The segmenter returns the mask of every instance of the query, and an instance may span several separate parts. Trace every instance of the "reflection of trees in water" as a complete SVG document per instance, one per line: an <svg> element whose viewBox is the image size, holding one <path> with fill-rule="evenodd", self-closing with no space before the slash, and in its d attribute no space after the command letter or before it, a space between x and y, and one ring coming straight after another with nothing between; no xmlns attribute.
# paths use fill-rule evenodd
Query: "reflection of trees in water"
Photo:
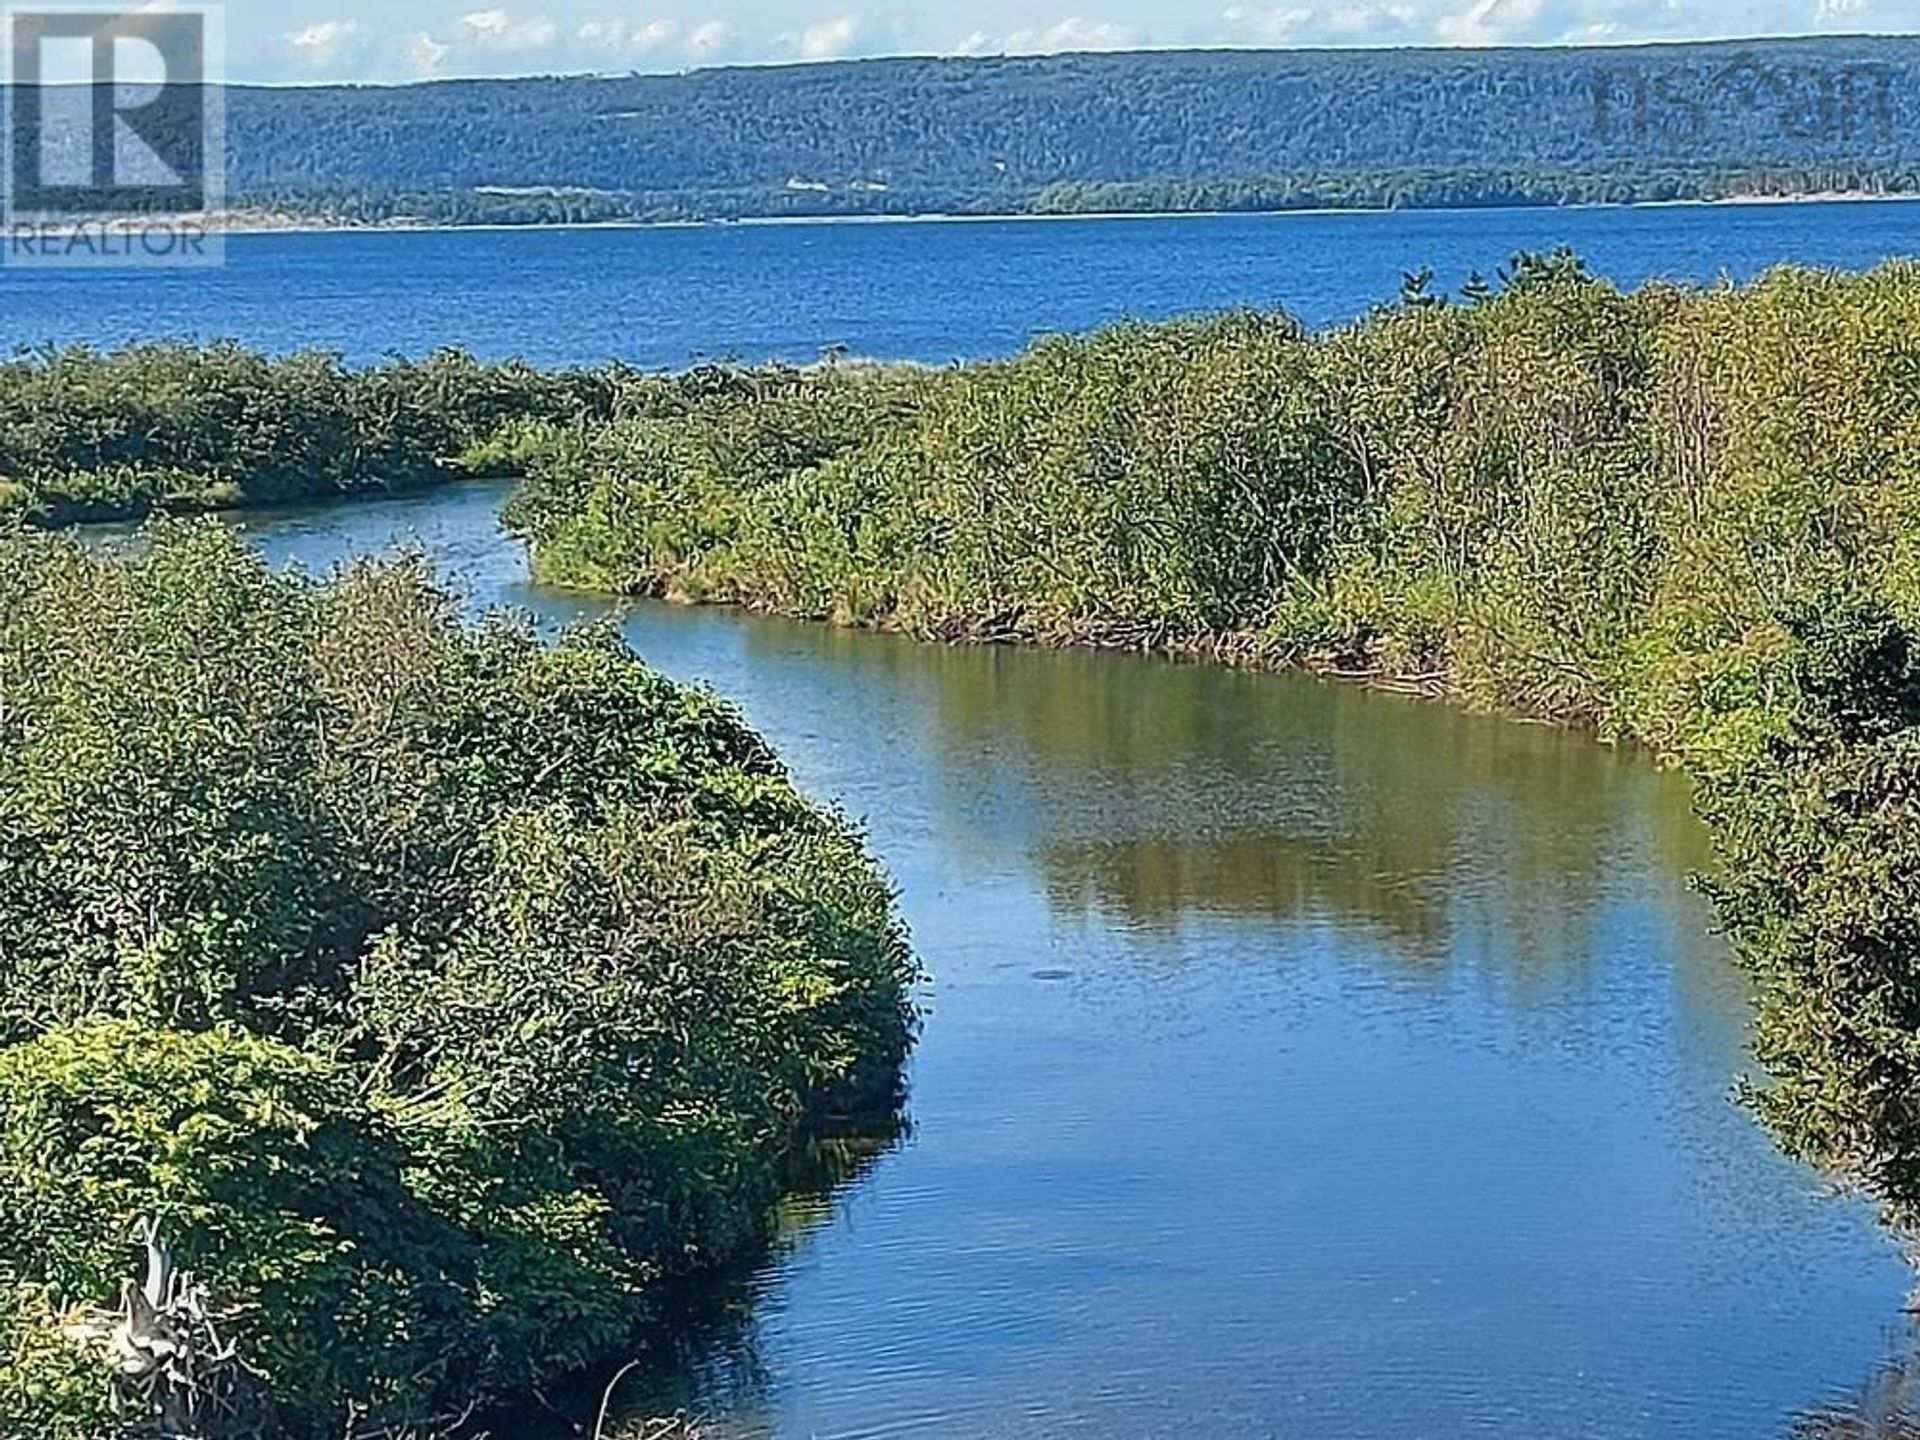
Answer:
<svg viewBox="0 0 1920 1440"><path fill-rule="evenodd" d="M1884 1366L1871 1377L1858 1396L1840 1403L1812 1410L1797 1419L1788 1433L1788 1440L1920 1440L1920 1354L1902 1364Z"/></svg>
<svg viewBox="0 0 1920 1440"><path fill-rule="evenodd" d="M793 1156L793 1169L767 1252L722 1271L682 1282L659 1298L658 1309L632 1354L618 1357L563 1392L542 1396L518 1413L501 1417L495 1433L559 1439L589 1433L608 1384L619 1376L611 1413L635 1420L708 1410L739 1418L756 1413L770 1381L759 1354L756 1327L770 1262L803 1242L832 1215L836 1202L911 1134L903 1107L891 1113L828 1122ZM619 1372L631 1360L638 1366L622 1377ZM728 1436L756 1433L730 1428Z"/></svg>
<svg viewBox="0 0 1920 1440"><path fill-rule="evenodd" d="M851 682L849 707L885 708L903 750L921 749L921 764L901 763L902 784L928 777L939 787L942 835L988 869L1014 851L1031 865L1058 913L1104 913L1136 929L1172 930L1184 916L1206 914L1285 919L1327 915L1364 923L1413 956L1434 957L1458 931L1510 932L1516 949L1566 955L1596 904L1609 896L1658 889L1672 895L1707 853L1683 783L1580 733L1462 712L1459 708L1289 675L1081 651L925 645L898 637L746 621L745 644L787 661L800 649Z"/></svg>
<svg viewBox="0 0 1920 1440"><path fill-rule="evenodd" d="M1583 954L1594 908L1611 893L1677 884L1700 853L1683 786L1577 734L1465 714L1455 709L1291 677L1076 654L955 650L929 668L946 789L968 799L993 786L997 821L1020 836L1056 911L1108 913L1136 928L1172 930L1185 915L1212 914L1288 919L1326 915L1366 924L1412 958L1439 957L1461 936L1502 934L1514 955L1556 965ZM995 774L982 776L979 757L990 743Z"/></svg>
<svg viewBox="0 0 1920 1440"><path fill-rule="evenodd" d="M1445 953L1449 929L1441 883L1429 874L1383 868L1374 856L1354 853L1328 841L1255 831L1215 837L1140 837L1107 842L1069 840L1046 844L1039 856L1050 906L1060 913L1097 912L1122 916L1136 928L1172 929L1183 916L1212 913L1284 919L1319 913L1362 919L1412 956L1425 957Z"/></svg>
<svg viewBox="0 0 1920 1440"><path fill-rule="evenodd" d="M1459 708L1295 676L1080 651L930 646L897 637L747 620L744 645L791 674L797 654L830 676L836 696L810 723L880 737L870 774L879 794L897 790L931 814L942 847L985 877L1005 873L1010 859L1032 876L1056 917L1100 917L1175 955L1183 928L1213 919L1249 919L1274 925L1323 922L1375 937L1380 954L1406 962L1468 964L1525 988L1579 984L1599 957L1641 943L1680 991L1681 1041L1732 1078L1746 1018L1745 991L1708 938L1705 907L1683 894L1686 876L1708 859L1685 782L1580 733L1461 712ZM1612 908L1637 912L1602 945Z"/></svg>

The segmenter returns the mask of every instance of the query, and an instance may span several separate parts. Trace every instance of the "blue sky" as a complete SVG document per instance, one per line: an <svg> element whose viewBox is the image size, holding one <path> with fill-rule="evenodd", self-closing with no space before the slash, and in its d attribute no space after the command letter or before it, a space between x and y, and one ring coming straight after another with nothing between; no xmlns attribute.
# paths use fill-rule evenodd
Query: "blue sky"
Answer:
<svg viewBox="0 0 1920 1440"><path fill-rule="evenodd" d="M913 0L423 0L275 0L228 5L229 68L234 80L276 82L347 80L392 81L443 76L682 70L700 65L808 61L886 54L995 54L1174 46L1463 45L1601 42L1920 29L1920 0L981 0L960 4Z"/></svg>

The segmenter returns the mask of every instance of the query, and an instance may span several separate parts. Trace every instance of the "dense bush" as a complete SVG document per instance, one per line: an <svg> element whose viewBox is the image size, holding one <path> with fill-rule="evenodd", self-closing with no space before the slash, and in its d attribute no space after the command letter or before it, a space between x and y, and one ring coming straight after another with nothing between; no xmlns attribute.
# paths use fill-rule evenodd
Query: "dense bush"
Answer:
<svg viewBox="0 0 1920 1440"><path fill-rule="evenodd" d="M1584 723L1649 742L1699 774L1728 870L1721 911L1763 987L1758 1048L1779 1080L1763 1104L1796 1151L1873 1178L1904 1218L1920 1219L1920 837L1911 674L1895 665L1920 617L1920 266L1894 263L1860 276L1783 268L1743 288L1615 290L1563 254L1518 257L1496 280L1449 299L1413 275L1401 300L1344 329L1309 337L1280 317L1233 316L1044 341L1016 360L944 372L857 443L735 455L701 414L656 426L642 447L616 428L528 458L535 477L508 513L548 577L616 589L717 599L924 634L1202 648L1253 661L1313 664L1441 684L1471 701ZM730 410L730 432L759 423Z"/></svg>
<svg viewBox="0 0 1920 1440"><path fill-rule="evenodd" d="M376 1112L343 1065L232 1028L194 1034L120 1021L87 1022L0 1050L0 1274L49 1295L109 1298L117 1295L141 1221L158 1220L178 1261L217 1280L223 1295L258 1312L246 1321L248 1357L284 1404L295 1413L325 1413L341 1396L358 1395L379 1412L444 1391L447 1365L483 1327L468 1240L457 1224L411 1194L404 1178L409 1152L390 1120Z"/></svg>
<svg viewBox="0 0 1920 1440"><path fill-rule="evenodd" d="M1844 593L1787 607L1781 619L1792 638L1785 662L1797 700L1788 726L1749 761L1708 778L1702 808L1714 825L1726 865L1713 887L1721 913L1760 982L1757 1048L1774 1082L1755 1097L1791 1150L1809 1161L1868 1180L1902 1224L1920 1223L1920 916L1920 664L1908 634L1877 606Z"/></svg>
<svg viewBox="0 0 1920 1440"><path fill-rule="evenodd" d="M279 501L379 487L410 487L472 471L467 452L489 440L507 421L605 412L618 377L614 372L541 373L517 363L486 366L455 350L353 371L331 354L313 352L274 360L228 345L149 344L105 354L85 347L22 354L0 364L0 509L40 519L103 518L167 507L196 508Z"/></svg>
<svg viewBox="0 0 1920 1440"><path fill-rule="evenodd" d="M24 532L0 536L0 1280L25 1317L0 1331L0 1393L55 1395L54 1413L73 1417L72 1355L45 1338L60 1307L107 1302L132 1266L131 1224L153 1216L231 1314L232 1335L298 1425L335 1434L348 1407L376 1420L413 1421L586 1365L636 1326L661 1282L744 1254L763 1241L794 1154L811 1121L848 1107L890 1103L908 1037L911 969L887 888L844 823L800 798L765 745L720 701L665 681L604 632L577 633L550 647L506 619L467 628L417 563L364 564L325 584L273 571L221 526L174 520L126 558L100 558L66 539Z"/></svg>
<svg viewBox="0 0 1920 1440"><path fill-rule="evenodd" d="M832 363L804 370L776 366L751 371L708 366L667 382L651 379L621 387L611 425L525 426L513 432L516 465L527 477L505 508L505 522L535 542L536 573L564 583L639 593L673 592L702 599L723 591L732 576L751 569L730 559L743 530L763 513L762 490L814 469L899 424L940 377L918 368Z"/></svg>
<svg viewBox="0 0 1920 1440"><path fill-rule="evenodd" d="M1360 479L1329 425L1306 339L1290 321L1245 314L1187 324L1125 327L1086 339L1052 338L1018 361L935 373L848 369L785 377L771 387L733 388L707 407L600 431L529 458L530 477L507 507L505 521L533 542L538 570L546 578L619 590L729 600L794 612L905 625L928 634L1189 631L1246 622L1247 604L1319 557Z"/></svg>
<svg viewBox="0 0 1920 1440"><path fill-rule="evenodd" d="M850 444L840 421L815 425L818 446L742 447L732 438L773 424L787 435L810 416L743 391L722 413L660 417L642 432L610 426L520 456L533 475L506 511L548 578L631 592L683 594L937 634L1228 642L1244 653L1445 674L1468 697L1637 734L1677 753L1745 754L1782 711L1768 696L1782 635L1773 601L1856 573L1902 617L1911 614L1920 577L1920 268L1895 264L1858 277L1782 269L1743 289L1616 291L1565 254L1521 257L1494 283L1449 303L1416 278L1402 302L1330 334L1308 336L1282 317L1231 316L1044 340L1018 359L930 374Z"/></svg>

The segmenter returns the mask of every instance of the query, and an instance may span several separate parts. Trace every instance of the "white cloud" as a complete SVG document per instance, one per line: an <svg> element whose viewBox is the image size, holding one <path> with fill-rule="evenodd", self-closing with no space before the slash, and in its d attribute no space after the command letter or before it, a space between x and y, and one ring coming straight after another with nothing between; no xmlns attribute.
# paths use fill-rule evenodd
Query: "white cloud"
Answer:
<svg viewBox="0 0 1920 1440"><path fill-rule="evenodd" d="M418 32L409 37L404 45L408 65L412 73L419 77L428 77L438 73L451 51L451 47L437 41L427 32Z"/></svg>
<svg viewBox="0 0 1920 1440"><path fill-rule="evenodd" d="M334 19L315 22L282 37L306 65L324 67L332 64L347 54L363 48L364 40L359 22L349 19Z"/></svg>
<svg viewBox="0 0 1920 1440"><path fill-rule="evenodd" d="M1222 12L1222 20L1240 34L1266 44L1281 44L1291 38L1295 32L1314 18L1314 11L1304 8L1259 9L1234 4Z"/></svg>
<svg viewBox="0 0 1920 1440"><path fill-rule="evenodd" d="M1331 34L1346 38L1380 35L1409 28L1418 20L1418 11L1413 5L1401 3L1383 4L1342 5L1326 11L1322 19L1323 27Z"/></svg>
<svg viewBox="0 0 1920 1440"><path fill-rule="evenodd" d="M1827 22L1858 14L1865 9L1865 0L1815 0L1815 18L1817 22Z"/></svg>
<svg viewBox="0 0 1920 1440"><path fill-rule="evenodd" d="M617 19L587 21L579 26L574 38L584 47L600 51L619 52L646 52L659 49L670 42L678 32L677 23L670 19L657 19L643 23Z"/></svg>
<svg viewBox="0 0 1920 1440"><path fill-rule="evenodd" d="M520 20L501 7L471 12L459 18L451 34L437 35L421 30L403 38L400 46L406 69L415 77L423 78L446 74L481 74L516 73L515 57L553 50L562 43L559 23L543 15Z"/></svg>
<svg viewBox="0 0 1920 1440"><path fill-rule="evenodd" d="M1324 9L1293 5L1266 9L1235 3L1221 12L1221 22L1233 42L1272 46L1306 43L1352 44L1401 38L1421 21L1420 9L1404 0L1342 0Z"/></svg>
<svg viewBox="0 0 1920 1440"><path fill-rule="evenodd" d="M1266 45L1387 45L1437 42L1454 46L1481 46L1516 43L1596 43L1665 37L1684 32L1692 9L1687 0L1433 0L1310 0L1268 8L1235 0L1220 12L1219 38L1228 43ZM1877 0L1762 0L1771 4L1871 7Z"/></svg>
<svg viewBox="0 0 1920 1440"><path fill-rule="evenodd" d="M708 59L717 55L731 43L732 31L724 21L712 20L703 23L694 28L687 37L686 48L697 58Z"/></svg>
<svg viewBox="0 0 1920 1440"><path fill-rule="evenodd" d="M503 52L518 53L551 48L559 37L558 24L549 17L538 16L525 20L514 20L505 9L494 8L467 14L460 19L459 43L472 48Z"/></svg>
<svg viewBox="0 0 1920 1440"><path fill-rule="evenodd" d="M1129 27L1109 22L1094 22L1076 16L1067 18L1042 31L1032 43L1032 49L1041 52L1072 50L1101 50L1128 48L1139 44L1139 33Z"/></svg>
<svg viewBox="0 0 1920 1440"><path fill-rule="evenodd" d="M1438 17L1434 27L1436 35L1445 44L1467 46L1498 45L1518 38L1536 24L1544 7L1544 0L1477 0L1466 11Z"/></svg>
<svg viewBox="0 0 1920 1440"><path fill-rule="evenodd" d="M504 34L511 22L506 12L500 8L471 13L461 18L459 23L464 36L474 43L488 38Z"/></svg>
<svg viewBox="0 0 1920 1440"><path fill-rule="evenodd" d="M860 17L849 14L808 26L798 39L797 50L803 59L820 60L837 58L846 55L860 31Z"/></svg>
<svg viewBox="0 0 1920 1440"><path fill-rule="evenodd" d="M631 31L629 37L631 48L642 51L656 50L670 43L678 33L678 25L673 19L655 19Z"/></svg>
<svg viewBox="0 0 1920 1440"><path fill-rule="evenodd" d="M520 21L513 20L503 11L496 9L465 16L461 23L471 43L487 47L511 51L549 49L558 39L558 26L551 18L541 17Z"/></svg>
<svg viewBox="0 0 1920 1440"><path fill-rule="evenodd" d="M972 32L953 45L953 53L967 55L1012 54L1037 54L1134 48L1143 44L1139 32L1127 26L1072 16L1044 28L1022 29L996 36L983 31Z"/></svg>

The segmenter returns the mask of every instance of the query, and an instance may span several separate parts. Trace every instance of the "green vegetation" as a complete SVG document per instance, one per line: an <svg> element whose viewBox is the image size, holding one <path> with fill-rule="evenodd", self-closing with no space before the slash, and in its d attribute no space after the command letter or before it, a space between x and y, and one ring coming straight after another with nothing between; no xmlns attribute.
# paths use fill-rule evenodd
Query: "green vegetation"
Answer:
<svg viewBox="0 0 1920 1440"><path fill-rule="evenodd" d="M827 215L976 214L1650 200L1825 192L1912 193L1920 176L1919 42L1910 37L1835 36L1792 40L1609 48L1229 50L953 59L909 58L651 75L450 82L400 87L235 88L229 92L229 190L239 207L346 222L510 223Z"/></svg>
<svg viewBox="0 0 1920 1440"><path fill-rule="evenodd" d="M1890 196L1920 193L1920 170L1808 165L1643 165L1625 159L1604 169L1448 167L1297 173L1253 179L1058 183L1034 195L1027 208L1040 215L1188 213L1273 213L1299 210L1472 208L1694 202L1829 195Z"/></svg>
<svg viewBox="0 0 1920 1440"><path fill-rule="evenodd" d="M751 1255L772 1238L780 1198L814 1136L837 1117L891 1108L910 1031L911 964L886 886L844 821L801 798L765 746L722 702L667 682L601 630L546 644L505 618L469 627L416 561L363 563L324 583L273 570L213 521L159 521L126 557L93 555L71 539L17 529L0 535L0 1309L0 1406L14 1435L101 1440L144 1418L109 1415L106 1357L76 1337L138 1271L139 1226L156 1221L174 1262L196 1274L257 1391L291 1434L340 1435L429 1423L578 1372L636 1333L676 1279Z"/></svg>
<svg viewBox="0 0 1920 1440"><path fill-rule="evenodd" d="M1713 886L1720 910L1760 984L1759 1055L1776 1079L1756 1099L1789 1149L1803 1158L1871 1179L1900 1223L1920 1222L1920 1121L1912 1099L1920 1087L1920 991L1914 969L1920 950L1920 656L1914 655L1909 631L1871 601L1807 610L1792 616L1792 672L1800 704L1784 734L1772 737L1760 756L1705 786L1704 808L1723 838L1726 875Z"/></svg>
<svg viewBox="0 0 1920 1440"><path fill-rule="evenodd" d="M670 396L650 380L642 391L623 393L606 424L524 425L514 432L517 464L526 481L505 508L508 526L543 535L537 566L544 577L593 588L630 591L632 577L661 547L671 553L699 553L714 545L726 545L739 518L736 488L740 476L806 473L915 413L922 397L947 383L942 373L919 368L832 363L808 370L774 367L752 370L713 368L688 373ZM591 483L595 459L611 447L631 461L627 484L611 489Z"/></svg>
<svg viewBox="0 0 1920 1440"><path fill-rule="evenodd" d="M1720 911L1763 990L1757 1044L1776 1080L1760 1101L1792 1149L1875 1183L1900 1221L1920 1220L1920 907L1920 670L1907 639L1920 619L1920 267L1898 263L1861 276L1781 269L1744 288L1614 290L1565 254L1529 257L1451 300L1414 275L1400 300L1357 324L1316 336L1281 316L1245 314L1046 340L1015 360L921 375L908 390L884 372L821 373L769 404L745 385L673 420L614 424L549 444L505 514L546 579L632 593L724 602L929 636L1176 649L1445 688L1469 701L1582 724L1649 743L1694 770L1725 862ZM866 408L868 429L849 444L844 417Z"/></svg>
<svg viewBox="0 0 1920 1440"><path fill-rule="evenodd" d="M809 1140L839 1116L891 1103L909 1036L912 969L886 888L845 823L801 800L763 745L717 700L670 685L601 631L547 645L502 619L468 627L416 562L361 565L326 583L275 573L217 525L173 520L120 559L26 528L0 535L0 1406L56 1440L114 1433L94 1323L130 1273L144 1221L205 1284L257 1387L298 1433L419 1424L580 1372L655 1314L674 1282L765 1246ZM544 579L607 591L729 603L931 638L1155 648L1409 684L1645 742L1690 768L1722 859L1714 899L1760 994L1755 1044L1773 1080L1754 1100L1793 1152L1872 1184L1900 1224L1920 1223L1920 595L1920 265L1846 275L1783 268L1746 287L1613 289L1566 254L1530 256L1450 297L1422 273L1365 321L1314 334L1282 315L1243 313L1044 340L1016 359L940 370L856 365L546 376L454 358L347 373L322 356L268 363L226 348L33 357L0 374L20 397L0 433L29 516L138 507L82 488L118 471L176 477L135 497L202 497L210 474L245 498L357 488L410 456L525 477L504 511ZM282 385L273 404L239 406L238 374Z"/></svg>
<svg viewBox="0 0 1920 1440"><path fill-rule="evenodd" d="M507 420L554 419L605 411L614 372L541 373L521 364L484 365L458 350L353 371L325 352L269 359L229 345L152 344L105 354L83 347L20 354L0 364L0 512L51 523L142 514L154 509L198 509L277 502L377 488L409 488L489 469L486 447Z"/></svg>

